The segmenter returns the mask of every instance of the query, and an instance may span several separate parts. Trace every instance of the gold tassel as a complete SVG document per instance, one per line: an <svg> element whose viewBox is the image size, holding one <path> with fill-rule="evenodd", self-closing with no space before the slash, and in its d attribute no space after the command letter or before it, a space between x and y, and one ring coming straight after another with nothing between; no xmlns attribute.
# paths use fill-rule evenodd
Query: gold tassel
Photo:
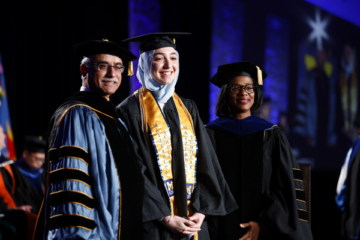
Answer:
<svg viewBox="0 0 360 240"><path fill-rule="evenodd" d="M176 40L175 42L175 38L173 38L173 41L175 45Z"/></svg>
<svg viewBox="0 0 360 240"><path fill-rule="evenodd" d="M131 60L128 65L128 76L132 76L134 73L133 68L133 64Z"/></svg>
<svg viewBox="0 0 360 240"><path fill-rule="evenodd" d="M257 68L258 82L259 85L263 85L262 71L261 70L258 66L256 66Z"/></svg>

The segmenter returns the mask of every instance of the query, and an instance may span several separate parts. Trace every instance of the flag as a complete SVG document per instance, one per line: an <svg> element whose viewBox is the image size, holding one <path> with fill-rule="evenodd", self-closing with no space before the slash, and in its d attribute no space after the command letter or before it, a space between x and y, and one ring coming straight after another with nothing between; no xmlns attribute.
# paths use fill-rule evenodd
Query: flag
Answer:
<svg viewBox="0 0 360 240"><path fill-rule="evenodd" d="M0 124L3 128L6 134L6 148L1 150L1 154L4 154L5 157L11 160L16 160L16 156L14 144L14 139L11 125L10 116L8 105L6 89L4 73L4 68L3 70L1 55L0 56Z"/></svg>

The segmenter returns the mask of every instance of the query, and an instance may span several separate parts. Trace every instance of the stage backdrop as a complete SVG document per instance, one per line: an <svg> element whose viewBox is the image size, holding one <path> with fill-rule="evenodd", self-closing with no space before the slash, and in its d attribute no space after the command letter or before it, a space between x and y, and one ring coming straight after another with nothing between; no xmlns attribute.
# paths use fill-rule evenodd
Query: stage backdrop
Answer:
<svg viewBox="0 0 360 240"><path fill-rule="evenodd" d="M79 89L81 85L79 66L81 58L74 53L72 45L85 40L105 38L120 43L125 38L156 31L176 31L191 32L192 36L180 38L176 41L180 59L180 75L176 90L179 95L193 99L197 105L204 124L215 118L214 110L219 90L208 83L219 65L249 59L269 74L262 88L265 96L264 103L259 115L282 127L286 134L298 161L311 163L313 170L313 230L318 239L330 239L338 234L336 211L334 204L335 185L340 167L356 133L352 123L359 112L359 65L360 31L359 27L339 17L348 14L339 6L339 14L333 14L302 0L280 0L276 1L260 0L219 0L203 1L185 0L177 1L159 0L155 1L133 0L80 0L71 2L63 1L48 2L28 1L2 1L0 9L0 50L3 68L6 75L6 96L8 101L17 156L21 154L23 145L22 136L29 134L39 135L46 132L51 115L64 100ZM129 78L124 73L120 90L111 98L115 106L139 87L136 77ZM126 45L138 56L137 44ZM328 213L333 221L323 221Z"/></svg>
<svg viewBox="0 0 360 240"><path fill-rule="evenodd" d="M288 137L294 153L298 161L304 163L311 163L313 169L340 169L346 153L356 135L356 130L353 124L359 113L359 82L358 78L359 66L357 59L358 55L360 31L359 27L304 1L259 1L213 0L210 54L210 77L215 73L218 65L244 60L250 60L268 73L268 78L264 80L264 84L262 88L264 95L264 103L258 115L282 127ZM209 120L216 119L214 111L218 95L219 89L209 83Z"/></svg>

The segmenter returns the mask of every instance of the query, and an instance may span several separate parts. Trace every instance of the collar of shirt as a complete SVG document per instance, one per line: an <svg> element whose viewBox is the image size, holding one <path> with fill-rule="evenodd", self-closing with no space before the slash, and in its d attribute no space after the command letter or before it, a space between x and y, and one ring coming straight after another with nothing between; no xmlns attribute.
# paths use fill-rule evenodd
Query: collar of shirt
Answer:
<svg viewBox="0 0 360 240"><path fill-rule="evenodd" d="M165 103L162 103L158 102L158 104L162 111L163 113Z"/></svg>
<svg viewBox="0 0 360 240"><path fill-rule="evenodd" d="M80 91L83 91L92 92L90 89L84 86L81 86ZM110 99L107 99L105 100L110 101Z"/></svg>
<svg viewBox="0 0 360 240"><path fill-rule="evenodd" d="M92 91L88 88L84 86L81 86L80 91L86 91L90 92Z"/></svg>

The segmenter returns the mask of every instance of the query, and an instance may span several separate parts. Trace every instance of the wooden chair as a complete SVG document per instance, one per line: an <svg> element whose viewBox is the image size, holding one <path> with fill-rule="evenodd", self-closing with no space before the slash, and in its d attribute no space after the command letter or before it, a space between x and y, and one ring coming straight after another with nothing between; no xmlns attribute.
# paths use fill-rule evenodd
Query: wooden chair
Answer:
<svg viewBox="0 0 360 240"><path fill-rule="evenodd" d="M303 183L306 200L306 204L309 217L309 223L311 226L311 164L299 163L299 166L301 170L303 177Z"/></svg>

